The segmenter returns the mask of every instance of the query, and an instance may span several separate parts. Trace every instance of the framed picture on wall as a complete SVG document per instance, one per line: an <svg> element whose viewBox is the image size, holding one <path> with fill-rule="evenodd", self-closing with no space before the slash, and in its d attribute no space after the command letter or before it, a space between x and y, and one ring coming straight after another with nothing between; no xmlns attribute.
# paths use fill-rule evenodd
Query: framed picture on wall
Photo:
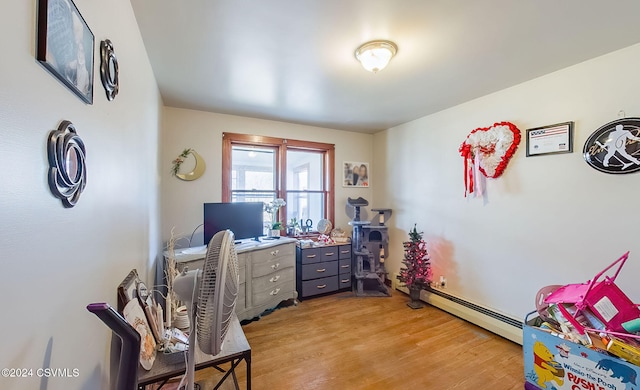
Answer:
<svg viewBox="0 0 640 390"><path fill-rule="evenodd" d="M526 157L532 156L562 153L571 153L573 150L573 128L574 122L566 122L542 127L534 128L526 130Z"/></svg>
<svg viewBox="0 0 640 390"><path fill-rule="evenodd" d="M93 103L94 37L91 31L72 0L38 0L37 45L36 58L45 68L68 88L85 102L89 104Z"/></svg>
<svg viewBox="0 0 640 390"><path fill-rule="evenodd" d="M369 163L363 162L343 162L343 187L370 187L370 178Z"/></svg>

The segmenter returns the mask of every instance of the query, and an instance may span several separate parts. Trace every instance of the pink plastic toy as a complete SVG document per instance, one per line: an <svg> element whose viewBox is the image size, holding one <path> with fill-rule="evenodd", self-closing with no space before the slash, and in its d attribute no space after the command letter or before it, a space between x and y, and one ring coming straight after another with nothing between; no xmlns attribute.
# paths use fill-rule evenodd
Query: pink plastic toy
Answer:
<svg viewBox="0 0 640 390"><path fill-rule="evenodd" d="M586 327L576 319L583 315L588 318L591 313L604 325L606 331L613 332L625 332L622 323L640 318L640 309L620 289L614 282L629 256L629 252L627 252L595 276L593 280L580 284L571 284L558 288L547 296L543 301L548 304L556 304L562 314L579 332L584 333ZM612 277L606 276L601 280L604 274L618 264L617 269ZM567 308L571 308L572 314Z"/></svg>

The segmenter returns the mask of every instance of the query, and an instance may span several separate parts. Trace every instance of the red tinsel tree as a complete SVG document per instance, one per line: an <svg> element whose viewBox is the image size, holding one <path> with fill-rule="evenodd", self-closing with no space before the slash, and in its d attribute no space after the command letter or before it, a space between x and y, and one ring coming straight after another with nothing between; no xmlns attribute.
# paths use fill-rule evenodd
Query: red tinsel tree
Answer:
<svg viewBox="0 0 640 390"><path fill-rule="evenodd" d="M404 250L404 258L402 261L405 267L401 269L398 278L404 285L410 289L414 287L422 289L430 285L432 274L430 259L426 247L426 243L423 239L423 233L417 231L415 224L414 227L409 233L410 241L403 242Z"/></svg>

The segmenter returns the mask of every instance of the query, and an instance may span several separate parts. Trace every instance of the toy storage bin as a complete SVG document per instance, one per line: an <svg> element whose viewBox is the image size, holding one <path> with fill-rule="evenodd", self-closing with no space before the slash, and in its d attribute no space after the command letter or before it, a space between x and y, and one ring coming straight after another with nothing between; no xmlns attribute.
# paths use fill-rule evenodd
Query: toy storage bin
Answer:
<svg viewBox="0 0 640 390"><path fill-rule="evenodd" d="M528 390L536 390L540 389L549 390L633 390L640 389L640 367L629 363L606 353L602 353L553 335L533 325L540 321L535 311L527 315L523 328L523 343L525 383L524 388Z"/></svg>

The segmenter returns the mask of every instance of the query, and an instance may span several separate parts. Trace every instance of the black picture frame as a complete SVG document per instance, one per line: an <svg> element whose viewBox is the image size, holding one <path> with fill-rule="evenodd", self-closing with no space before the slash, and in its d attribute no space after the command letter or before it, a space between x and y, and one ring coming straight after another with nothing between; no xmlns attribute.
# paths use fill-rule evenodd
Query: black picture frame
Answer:
<svg viewBox="0 0 640 390"><path fill-rule="evenodd" d="M569 153L573 153L573 134L574 122L570 121L551 125L534 128L526 130L526 157L554 154Z"/></svg>
<svg viewBox="0 0 640 390"><path fill-rule="evenodd" d="M82 100L88 104L93 104L94 52L94 36L72 0L38 0L37 42L36 47L36 59L46 69Z"/></svg>
<svg viewBox="0 0 640 390"><path fill-rule="evenodd" d="M132 269L129 273L117 288L118 304L118 311L121 313L128 302L132 300L137 298L137 287L140 280L136 269Z"/></svg>

